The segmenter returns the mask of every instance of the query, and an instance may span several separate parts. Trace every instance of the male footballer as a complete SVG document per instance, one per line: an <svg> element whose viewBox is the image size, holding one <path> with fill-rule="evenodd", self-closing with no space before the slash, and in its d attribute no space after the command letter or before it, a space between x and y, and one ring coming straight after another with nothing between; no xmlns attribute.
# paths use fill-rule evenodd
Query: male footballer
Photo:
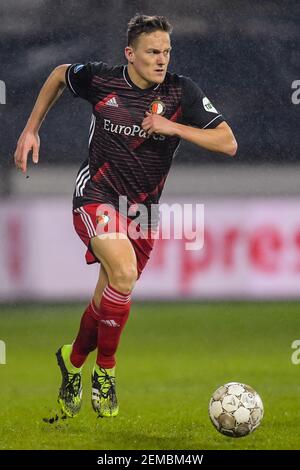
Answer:
<svg viewBox="0 0 300 470"><path fill-rule="evenodd" d="M126 65L110 66L102 62L66 64L55 68L43 86L27 123L19 139L14 156L16 167L26 174L28 153L32 151L33 162L37 164L39 157L39 129L48 111L67 86L75 97L80 97L89 102L92 109L88 156L78 171L73 198L73 217L75 230L87 248L85 257L88 264L100 263L99 276L92 299L82 316L78 334L73 343L62 346L56 353L62 376L58 399L63 415L72 417L79 413L82 399L82 368L89 353L97 348L97 355L92 374L92 406L99 417L112 417L118 415L118 405L115 382L116 351L130 311L132 291L149 259L154 242L152 235L157 223L144 217L142 223L135 223L143 206L143 213L158 203L176 150L182 138L208 150L234 156L237 150L237 144L231 129L200 88L189 78L167 72L171 51L171 26L165 17L136 15L128 22L128 41L125 49ZM125 199L126 210L120 208L120 198ZM135 227L135 237L128 229L129 225Z"/></svg>

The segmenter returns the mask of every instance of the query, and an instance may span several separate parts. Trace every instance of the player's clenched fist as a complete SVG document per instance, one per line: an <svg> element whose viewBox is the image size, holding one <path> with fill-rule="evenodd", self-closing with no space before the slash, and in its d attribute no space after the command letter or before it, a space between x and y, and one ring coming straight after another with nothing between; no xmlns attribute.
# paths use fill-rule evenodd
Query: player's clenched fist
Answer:
<svg viewBox="0 0 300 470"><path fill-rule="evenodd" d="M21 135L18 141L16 149L14 155L14 159L16 167L25 173L27 169L27 160L29 152L32 151L32 159L34 163L38 163L39 155L40 140L39 135L28 131L24 131Z"/></svg>

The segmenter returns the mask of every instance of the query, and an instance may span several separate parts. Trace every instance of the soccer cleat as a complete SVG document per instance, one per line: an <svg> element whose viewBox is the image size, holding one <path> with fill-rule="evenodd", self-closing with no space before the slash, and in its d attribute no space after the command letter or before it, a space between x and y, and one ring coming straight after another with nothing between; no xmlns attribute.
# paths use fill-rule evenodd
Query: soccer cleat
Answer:
<svg viewBox="0 0 300 470"><path fill-rule="evenodd" d="M101 366L96 365L93 370L92 377L92 406L94 410L98 415L98 417L113 417L117 416L118 412L118 405L116 393L115 376L115 369L106 369L99 367Z"/></svg>
<svg viewBox="0 0 300 470"><path fill-rule="evenodd" d="M70 362L70 356L72 348L72 345L64 345L56 352L57 362L60 368L62 376L62 383L59 390L58 401L63 415L71 418L77 415L81 409L82 399L82 387L81 370L74 367Z"/></svg>

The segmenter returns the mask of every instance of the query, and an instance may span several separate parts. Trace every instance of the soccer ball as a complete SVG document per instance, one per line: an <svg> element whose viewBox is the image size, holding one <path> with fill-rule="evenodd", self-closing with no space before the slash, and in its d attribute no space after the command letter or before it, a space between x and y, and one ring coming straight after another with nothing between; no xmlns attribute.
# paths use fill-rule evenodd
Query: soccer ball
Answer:
<svg viewBox="0 0 300 470"><path fill-rule="evenodd" d="M209 415L212 423L219 432L225 435L233 437L240 437L248 435L256 429L260 424L263 417L264 411L262 400L256 391L251 386L236 382L230 382L218 388L213 394L209 404Z"/></svg>

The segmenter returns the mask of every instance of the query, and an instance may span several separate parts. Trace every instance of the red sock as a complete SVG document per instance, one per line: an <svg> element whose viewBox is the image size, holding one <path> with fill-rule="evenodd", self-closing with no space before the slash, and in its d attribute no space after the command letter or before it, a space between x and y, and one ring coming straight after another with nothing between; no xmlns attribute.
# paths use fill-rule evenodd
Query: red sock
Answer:
<svg viewBox="0 0 300 470"><path fill-rule="evenodd" d="M85 361L89 353L94 350L97 346L98 327L99 321L99 315L96 307L92 300L86 309L81 319L80 328L77 336L73 346L72 352L70 358L71 363L76 367L81 367Z"/></svg>
<svg viewBox="0 0 300 470"><path fill-rule="evenodd" d="M98 345L97 364L101 367L108 369L115 367L115 353L119 343L120 337L129 315L131 303L131 293L125 294L119 292L108 284L104 290L101 300L99 311Z"/></svg>

